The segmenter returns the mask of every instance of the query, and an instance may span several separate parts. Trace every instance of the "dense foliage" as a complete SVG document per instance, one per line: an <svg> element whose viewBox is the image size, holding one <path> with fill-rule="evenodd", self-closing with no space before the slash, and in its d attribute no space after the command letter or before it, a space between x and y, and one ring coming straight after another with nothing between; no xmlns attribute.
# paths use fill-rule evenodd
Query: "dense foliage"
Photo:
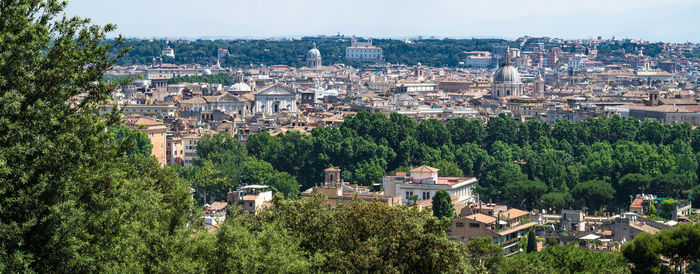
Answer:
<svg viewBox="0 0 700 274"><path fill-rule="evenodd" d="M534 120L522 123L506 117L491 117L486 125L477 120L468 121L462 118L449 121L426 120L419 124L404 115L393 114L389 117L383 114L359 113L355 116L348 116L339 128L330 127L316 128L308 136L294 131L271 137L267 132L249 136L247 146L249 154L272 164L275 169L295 176L304 190L322 181L322 169L331 166L339 166L346 181L366 185L380 183L385 171L407 171L422 164L440 167L442 176L475 176L479 178L478 190L482 199L503 202L521 208L564 208L573 207L597 210L604 208L612 209L629 206L631 195L645 193L685 200L692 189L698 189L698 160L700 148L700 129L693 129L688 123L662 124L656 121L639 121L618 117L590 119L582 122L558 121L554 126Z"/></svg>
<svg viewBox="0 0 700 274"><path fill-rule="evenodd" d="M168 79L168 84L187 83L203 83L220 84L226 86L231 85L235 82L231 74L223 73L217 73L219 74L201 75L191 75L179 76Z"/></svg>
<svg viewBox="0 0 700 274"><path fill-rule="evenodd" d="M623 246L622 250L622 254L634 265L633 270L639 273L658 273L664 270L672 271L676 273L681 273L689 263L700 260L700 224L696 223L694 224L681 224L669 230L663 230L653 235L646 233L642 233L636 236L633 241ZM662 257L668 261L668 265L662 264Z"/></svg>
<svg viewBox="0 0 700 274"><path fill-rule="evenodd" d="M438 218L447 218L451 219L455 215L454 209L450 195L444 190L440 190L435 193L435 195L432 199L432 207L433 215Z"/></svg>
<svg viewBox="0 0 700 274"><path fill-rule="evenodd" d="M288 197L297 197L300 191L296 178L285 172L276 171L271 164L255 157L248 157L246 149L240 142L224 131L217 134L204 136L198 141L197 148L198 157L193 166L177 168L181 177L191 182L195 191L195 199L202 205L210 202L225 200L227 191L233 190L242 185L269 185L276 191Z"/></svg>
<svg viewBox="0 0 700 274"><path fill-rule="evenodd" d="M153 58L161 57L161 50L169 45L175 52L175 58L164 57L163 61L178 64L191 64L214 65L217 60L217 52L219 48L227 49L230 54L220 60L222 66L244 67L252 65L284 65L300 67L305 65L305 56L308 50L313 47L313 40L208 40L186 41L166 44L166 41L127 40L124 46L128 46L133 49L124 57L117 61L118 65L151 64ZM374 39L373 44L382 48L386 62L396 64L415 65L419 63L426 65L438 67L445 66L457 66L466 56L465 51L483 50L490 51L496 46L506 44L506 40L494 39L441 39L419 40L412 43L407 43L402 40L382 39ZM347 39L339 41L316 41L317 47L322 55L323 63L327 65L342 63L353 65L345 60L345 48L349 46L351 42ZM120 48L115 48L114 53Z"/></svg>
<svg viewBox="0 0 700 274"><path fill-rule="evenodd" d="M576 247L569 245L560 246L557 245L544 248L541 252L537 252L525 253L508 258L498 273L630 273L627 261L619 252L598 252Z"/></svg>
<svg viewBox="0 0 700 274"><path fill-rule="evenodd" d="M178 272L174 269L185 269L187 260L177 254L188 239L187 235L196 225L185 226L194 215L188 185L169 168L161 168L146 146L138 147L143 139L118 126L120 113L98 115L97 106L109 97L115 86L101 81L103 73L113 65L114 60L106 55L115 44L103 44L105 32L115 29L111 25L100 27L90 25L88 20L62 16L66 4L59 1L0 1L0 198L0 273L51 272L64 273L105 272Z"/></svg>

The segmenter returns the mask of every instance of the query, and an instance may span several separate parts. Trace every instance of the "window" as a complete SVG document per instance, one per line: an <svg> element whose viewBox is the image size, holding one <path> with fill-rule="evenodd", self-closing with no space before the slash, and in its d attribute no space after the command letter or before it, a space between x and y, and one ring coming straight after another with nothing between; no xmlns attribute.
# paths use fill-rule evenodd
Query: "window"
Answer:
<svg viewBox="0 0 700 274"><path fill-rule="evenodd" d="M406 199L409 200L410 200L413 195L413 192L409 192L411 191L407 192L406 193Z"/></svg>
<svg viewBox="0 0 700 274"><path fill-rule="evenodd" d="M479 223L470 223L469 226L471 228L479 228Z"/></svg>
<svg viewBox="0 0 700 274"><path fill-rule="evenodd" d="M249 202L249 206L252 207L254 206L254 203L253 202Z"/></svg>
<svg viewBox="0 0 700 274"><path fill-rule="evenodd" d="M458 227L464 227L464 224L461 222L457 222L456 225Z"/></svg>
<svg viewBox="0 0 700 274"><path fill-rule="evenodd" d="M422 194L423 196L423 200L427 200L431 198L430 195L431 197L431 193L429 192L424 192Z"/></svg>

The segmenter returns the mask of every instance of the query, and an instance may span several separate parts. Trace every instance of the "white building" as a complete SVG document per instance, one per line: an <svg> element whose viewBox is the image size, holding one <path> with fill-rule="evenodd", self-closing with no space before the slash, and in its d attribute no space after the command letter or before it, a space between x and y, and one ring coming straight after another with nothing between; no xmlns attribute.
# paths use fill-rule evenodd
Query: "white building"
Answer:
<svg viewBox="0 0 700 274"><path fill-rule="evenodd" d="M353 38L352 42L350 47L346 48L346 60L351 61L374 62L382 62L384 58L382 49L376 46L372 46L372 41L370 38L368 42L359 42Z"/></svg>
<svg viewBox="0 0 700 274"><path fill-rule="evenodd" d="M568 63L568 67L577 69L581 68L586 61L588 61L586 56L581 54L576 54Z"/></svg>
<svg viewBox="0 0 700 274"><path fill-rule="evenodd" d="M472 51L470 52L466 52L467 56L465 60L465 66L475 68L486 68L491 66L492 61L492 57L490 52L486 51Z"/></svg>
<svg viewBox="0 0 700 274"><path fill-rule="evenodd" d="M399 173L395 176L384 176L382 185L386 196L401 196L403 204L408 204L412 196L417 195L419 201L432 199L436 192L440 190L445 190L450 194L456 196L458 201L466 203L476 201L473 189L477 183L477 179L473 177L438 177L438 169L427 166L421 166L410 171L410 177L403 173Z"/></svg>
<svg viewBox="0 0 700 274"><path fill-rule="evenodd" d="M254 113L262 113L266 115L274 115L283 111L294 112L295 114L298 110L296 103L296 95L290 90L279 84L275 84L261 91L254 96L255 103L254 104Z"/></svg>
<svg viewBox="0 0 700 274"><path fill-rule="evenodd" d="M161 55L163 56L167 56L172 58L176 57L175 56L174 50L171 47L167 46L162 50Z"/></svg>
<svg viewBox="0 0 700 274"><path fill-rule="evenodd" d="M266 207L270 205L273 197L273 194L269 186L261 185L248 185L239 188L237 191L229 191L227 194L227 203L230 205L237 205L244 210L256 214Z"/></svg>

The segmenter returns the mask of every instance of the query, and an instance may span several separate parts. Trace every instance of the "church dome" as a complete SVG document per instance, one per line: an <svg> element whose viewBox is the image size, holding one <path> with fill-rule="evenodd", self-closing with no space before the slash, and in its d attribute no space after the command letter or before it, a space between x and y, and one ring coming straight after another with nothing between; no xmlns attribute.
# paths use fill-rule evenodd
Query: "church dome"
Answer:
<svg viewBox="0 0 700 274"><path fill-rule="evenodd" d="M505 64L498 69L495 74L493 80L494 84L499 84L503 83L508 84L520 84L522 83L521 79L520 74L517 69L513 66L509 64Z"/></svg>
<svg viewBox="0 0 700 274"><path fill-rule="evenodd" d="M252 89L249 85L244 82L243 78L244 76L242 71L238 70L235 75L235 84L234 84L227 89L228 92L236 93L253 91L252 90Z"/></svg>
<svg viewBox="0 0 700 274"><path fill-rule="evenodd" d="M207 75L211 75L212 73L210 69L205 69L202 74L206 76Z"/></svg>
<svg viewBox="0 0 700 274"><path fill-rule="evenodd" d="M229 87L227 91L230 92L247 92L252 91L252 88L247 84L243 82L238 82L233 85Z"/></svg>
<svg viewBox="0 0 700 274"><path fill-rule="evenodd" d="M315 47L311 49L307 52L307 58L321 58L321 54L319 50Z"/></svg>

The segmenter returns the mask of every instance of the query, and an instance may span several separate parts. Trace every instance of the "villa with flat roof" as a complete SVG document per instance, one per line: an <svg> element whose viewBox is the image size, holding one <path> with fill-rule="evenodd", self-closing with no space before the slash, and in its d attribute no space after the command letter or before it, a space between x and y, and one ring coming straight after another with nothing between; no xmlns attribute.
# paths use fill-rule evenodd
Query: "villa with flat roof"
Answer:
<svg viewBox="0 0 700 274"><path fill-rule="evenodd" d="M440 190L445 190L450 194L456 196L458 202L467 203L476 201L473 189L477 182L477 179L473 177L439 177L438 174L439 169L423 165L410 171L410 177L403 172L399 172L394 176L384 176L382 185L386 196L401 196L403 204L408 204L411 199L414 195L418 195L418 201L432 199L436 192Z"/></svg>

